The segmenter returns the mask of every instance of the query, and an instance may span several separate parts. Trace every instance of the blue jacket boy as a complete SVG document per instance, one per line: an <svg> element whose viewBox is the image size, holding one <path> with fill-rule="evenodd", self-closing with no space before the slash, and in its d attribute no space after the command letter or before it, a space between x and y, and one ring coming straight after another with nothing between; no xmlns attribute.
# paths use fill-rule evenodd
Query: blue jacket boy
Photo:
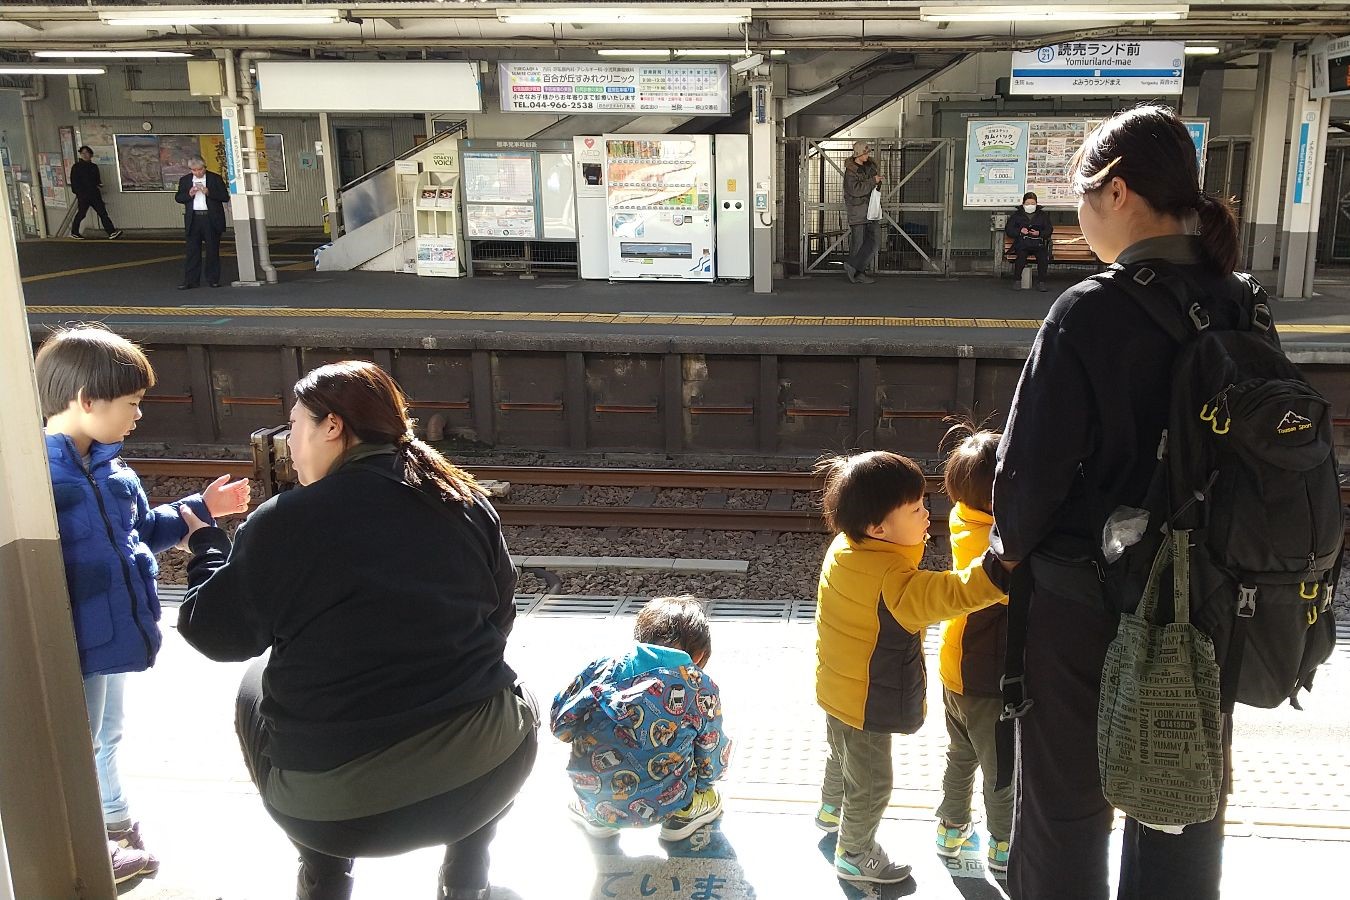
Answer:
<svg viewBox="0 0 1350 900"><path fill-rule="evenodd" d="M214 521L199 493L171 504L151 508L136 473L119 458L121 444L92 443L88 469L71 439L63 434L47 434L46 443L65 568L83 676L142 671L152 666L161 643L160 610L156 586L158 567L154 555L175 546L186 535L186 526L176 510L184 502L204 521Z"/></svg>

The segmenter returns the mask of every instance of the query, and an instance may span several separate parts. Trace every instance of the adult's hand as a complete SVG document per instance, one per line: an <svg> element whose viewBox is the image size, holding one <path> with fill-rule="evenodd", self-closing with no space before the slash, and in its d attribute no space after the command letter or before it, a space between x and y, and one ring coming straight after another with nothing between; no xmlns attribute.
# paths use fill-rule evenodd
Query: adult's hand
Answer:
<svg viewBox="0 0 1350 900"><path fill-rule="evenodd" d="M876 184L880 184L882 181L882 177L879 173L873 177L875 178L874 179Z"/></svg>
<svg viewBox="0 0 1350 900"><path fill-rule="evenodd" d="M250 494L248 478L244 478L234 482L229 482L229 475L221 475L211 483L202 493L204 502L213 517L218 517L246 512Z"/></svg>
<svg viewBox="0 0 1350 900"><path fill-rule="evenodd" d="M177 549L187 550L189 541L193 533L207 526L192 510L187 504L179 504L178 509L179 515L187 527L187 531L182 540L176 545Z"/></svg>

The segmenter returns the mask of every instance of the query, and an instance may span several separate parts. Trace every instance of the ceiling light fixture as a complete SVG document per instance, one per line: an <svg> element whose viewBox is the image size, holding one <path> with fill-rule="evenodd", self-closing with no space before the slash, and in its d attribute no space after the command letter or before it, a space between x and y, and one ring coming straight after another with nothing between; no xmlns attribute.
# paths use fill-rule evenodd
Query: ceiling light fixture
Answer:
<svg viewBox="0 0 1350 900"><path fill-rule="evenodd" d="M926 6L920 7L920 20L930 22L966 22L970 23L1064 21L1156 21L1185 19L1190 11L1187 5L1144 4L1118 7L1103 4L1085 5L1064 5L1055 3L1042 6Z"/></svg>
<svg viewBox="0 0 1350 900"><path fill-rule="evenodd" d="M1184 54L1190 56L1203 56L1216 55L1221 52L1220 48L1216 46L1198 45L1187 45L1184 49Z"/></svg>
<svg viewBox="0 0 1350 900"><path fill-rule="evenodd" d="M667 49L639 48L637 49L602 49L597 51L598 55L609 57L636 57L669 59L671 51Z"/></svg>
<svg viewBox="0 0 1350 900"><path fill-rule="evenodd" d="M184 58L193 55L187 52L159 50L40 50L33 53L36 58L140 58Z"/></svg>
<svg viewBox="0 0 1350 900"><path fill-rule="evenodd" d="M19 64L1 63L0 68L0 74L7 75L101 75L106 73L106 68L102 66L77 66L33 64Z"/></svg>
<svg viewBox="0 0 1350 900"><path fill-rule="evenodd" d="M154 10L138 11L132 10L100 11L99 17L106 25L131 27L158 26L229 25L308 25L337 23L341 18L339 11L332 8L269 10L262 8L228 10L196 8L162 8Z"/></svg>
<svg viewBox="0 0 1350 900"><path fill-rule="evenodd" d="M752 55L743 49L706 49L695 48L691 49L678 49L674 51L677 56L688 57L723 58L739 58ZM771 56L780 56L785 55L786 51L781 49L758 52Z"/></svg>
<svg viewBox="0 0 1350 900"><path fill-rule="evenodd" d="M648 24L721 25L745 24L751 21L752 16L749 8L705 7L679 7L664 9L649 7L539 7L521 6L498 10L498 20L511 24Z"/></svg>

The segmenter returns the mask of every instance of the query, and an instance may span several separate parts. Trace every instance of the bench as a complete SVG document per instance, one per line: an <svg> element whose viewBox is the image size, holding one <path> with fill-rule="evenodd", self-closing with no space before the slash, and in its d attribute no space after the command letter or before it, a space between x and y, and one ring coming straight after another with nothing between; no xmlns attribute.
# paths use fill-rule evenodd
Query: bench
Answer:
<svg viewBox="0 0 1350 900"><path fill-rule="evenodd" d="M1081 227L1075 224L1054 225L1051 236L1052 250L1051 264L1064 263L1084 265L1100 265L1100 262L1083 237ZM1013 239L1005 234L1003 238L1004 259L1008 262L1015 262L1016 257L1012 250ZM1029 264L1022 272L1022 287L1027 290L1032 286L1033 270ZM1028 260L1036 260L1036 255L1031 253Z"/></svg>

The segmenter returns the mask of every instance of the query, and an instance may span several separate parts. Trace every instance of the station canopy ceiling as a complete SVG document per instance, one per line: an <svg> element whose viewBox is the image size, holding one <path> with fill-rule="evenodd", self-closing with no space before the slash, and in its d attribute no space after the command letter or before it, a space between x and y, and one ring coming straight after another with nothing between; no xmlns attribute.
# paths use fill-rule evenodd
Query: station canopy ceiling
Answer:
<svg viewBox="0 0 1350 900"><path fill-rule="evenodd" d="M787 2L719 2L564 0L554 3L453 0L282 3L271 0L150 2L85 0L56 0L27 6L20 0L0 0L0 50L11 60L42 50L177 50L207 57L214 49L260 49L317 56L431 56L439 58L594 58L599 51L682 51L668 58L684 58L701 49L705 55L762 52L790 62L831 50L876 51L893 50L971 52L982 50L1023 49L1070 40L1121 37L1219 42L1226 57L1284 39L1305 40L1350 32L1350 3L1314 3L1273 0L1251 3L1216 0L1064 3L1029 0L1016 4L942 0L885 3L880 0L791 0Z"/></svg>

